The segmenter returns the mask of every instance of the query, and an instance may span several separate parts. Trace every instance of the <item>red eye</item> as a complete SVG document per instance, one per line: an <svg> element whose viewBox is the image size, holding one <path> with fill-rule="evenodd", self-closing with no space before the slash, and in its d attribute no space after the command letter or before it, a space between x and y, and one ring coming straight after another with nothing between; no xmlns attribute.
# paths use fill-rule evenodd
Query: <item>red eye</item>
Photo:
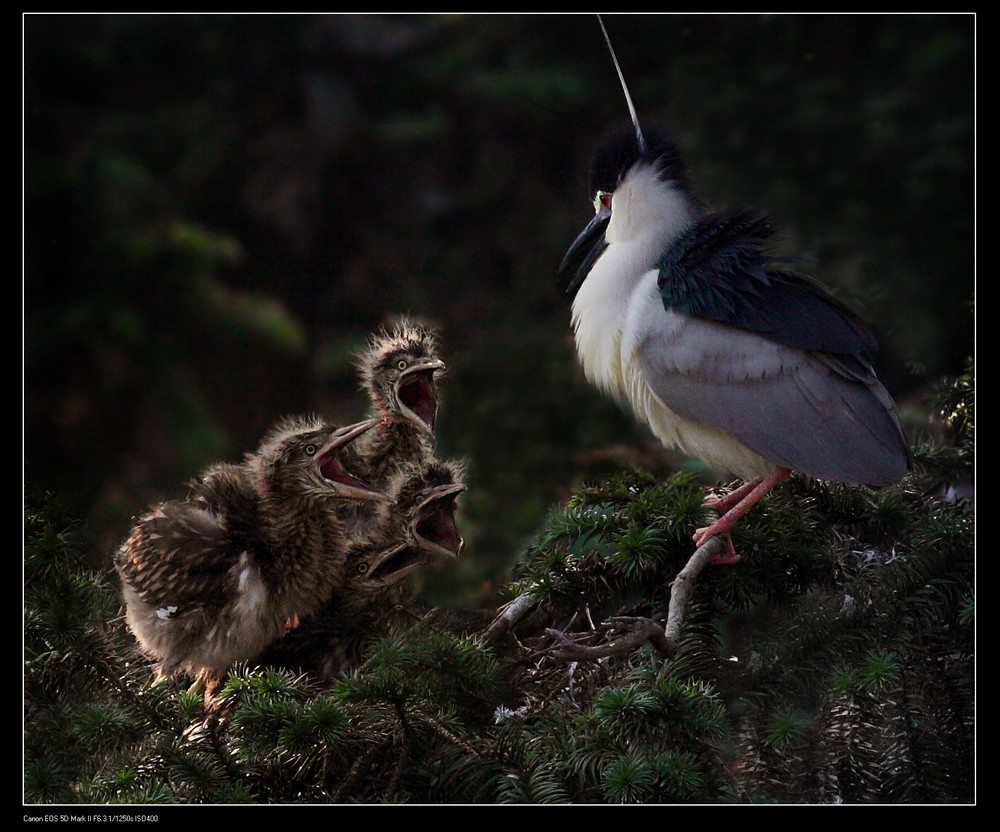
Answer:
<svg viewBox="0 0 1000 832"><path fill-rule="evenodd" d="M607 192L599 191L597 193L597 199L601 207L611 210L612 202L612 194Z"/></svg>

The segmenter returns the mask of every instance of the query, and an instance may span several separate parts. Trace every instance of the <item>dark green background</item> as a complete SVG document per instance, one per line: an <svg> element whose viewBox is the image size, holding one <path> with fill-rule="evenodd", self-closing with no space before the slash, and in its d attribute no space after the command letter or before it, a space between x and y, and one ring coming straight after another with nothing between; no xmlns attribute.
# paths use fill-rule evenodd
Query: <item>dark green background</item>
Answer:
<svg viewBox="0 0 1000 832"><path fill-rule="evenodd" d="M588 15L304 16L29 15L25 17L25 462L27 482L56 490L86 511L98 558L107 555L127 531L131 516L155 500L183 494L183 483L208 461L240 458L278 415L313 410L340 421L362 416L351 357L374 327L406 312L441 328L449 372L444 384L438 450L468 459L470 484L461 519L469 546L460 568L433 577L441 593L484 602L550 507L581 473L625 460L661 471L678 462L659 451L646 432L585 384L573 354L568 308L555 292L555 271L566 247L591 214L585 179L596 138L627 112L596 18ZM876 364L914 432L923 424L922 392L942 375L957 373L973 349L974 223L974 16L794 15L610 16L606 20L643 123L666 125L687 151L696 185L715 207L751 204L771 213L784 231L780 251L813 256L815 273L874 324L882 347Z"/></svg>

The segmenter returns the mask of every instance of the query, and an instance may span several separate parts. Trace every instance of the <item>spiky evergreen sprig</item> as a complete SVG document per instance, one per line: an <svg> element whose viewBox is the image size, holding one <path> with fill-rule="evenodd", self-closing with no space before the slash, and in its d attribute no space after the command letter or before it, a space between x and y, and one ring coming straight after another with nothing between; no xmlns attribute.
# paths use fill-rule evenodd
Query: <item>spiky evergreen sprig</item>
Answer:
<svg viewBox="0 0 1000 832"><path fill-rule="evenodd" d="M214 742L190 729L205 719L200 705L162 685L149 686L149 668L138 657L120 618L120 603L105 575L87 567L80 525L49 495L29 490L25 530L25 802L138 803L201 801L214 799L233 786L233 770Z"/></svg>
<svg viewBox="0 0 1000 832"><path fill-rule="evenodd" d="M669 663L659 668L642 660L635 667L593 692L581 685L576 706L568 712L558 700L550 701L542 712L529 719L510 718L520 729L523 746L532 750L499 783L499 798L505 801L545 802L566 799L576 802L699 802L711 799L732 800L733 792L723 773L718 744L729 733L722 702L710 686L680 678Z"/></svg>
<svg viewBox="0 0 1000 832"><path fill-rule="evenodd" d="M209 720L197 696L147 684L148 669L116 622L117 602L102 574L87 568L73 526L29 504L26 543L26 794L39 801L330 802L968 802L974 795L974 529L971 503L920 470L900 486L878 491L794 478L770 496L733 532L744 560L732 567L708 567L696 576L676 646L666 659L654 643L626 639L634 622L664 623L671 605L671 583L691 559L690 533L705 519L700 486L686 475L659 481L638 471L584 483L538 533L504 595L514 599L500 628L475 616L429 615L416 626L376 630L357 671L331 682L262 668L242 668L224 689L225 716ZM565 643L602 652L604 658L575 658Z"/></svg>
<svg viewBox="0 0 1000 832"><path fill-rule="evenodd" d="M685 541L705 517L701 494L690 475L677 475L665 484L658 484L647 474L635 472L616 476L604 483L584 483L574 492L563 509L554 511L521 562L512 589L527 593L555 611L581 611L577 600L584 597L595 612L606 603L613 604L645 579L668 574L670 562L678 563L688 548Z"/></svg>
<svg viewBox="0 0 1000 832"><path fill-rule="evenodd" d="M80 526L51 495L29 489L25 513L25 616L25 802L75 801L74 784L83 760L109 760L139 733L137 714L123 709L117 697L106 696L105 686L130 695L127 664L108 660L114 653L114 628L107 623L117 616L118 607L103 576L84 568Z"/></svg>
<svg viewBox="0 0 1000 832"><path fill-rule="evenodd" d="M838 533L824 545L832 572L811 584L807 594L798 595L782 607L769 606L767 612L773 619L770 627L783 646L781 660L771 663L776 667L800 667L804 660L817 670L830 666L829 658L838 652L863 649L895 639L903 641L924 634L933 634L945 619L955 623L963 601L971 593L973 528L966 508L945 503L928 505L912 493L907 497L909 522L900 532L897 545L887 548L872 540ZM775 686L787 690L793 678L781 678ZM795 638L788 638L784 628L795 627Z"/></svg>
<svg viewBox="0 0 1000 832"><path fill-rule="evenodd" d="M919 482L929 492L934 491L951 499L974 499L975 469L975 371L973 359L968 359L963 373L957 378L944 380L938 384L931 402L932 416L914 449L915 467Z"/></svg>
<svg viewBox="0 0 1000 832"><path fill-rule="evenodd" d="M935 772L970 770L971 734L962 717L971 713L972 630L963 614L972 595L974 535L968 505L926 498L907 486L861 501L869 507L841 526L829 525L825 548L833 572L782 607L767 609L768 622L744 622L741 655L753 669L749 677L733 676L732 683L743 703L752 704L745 723L754 739L744 742L741 754L747 761L748 782L764 793L808 801L959 801L968 797L972 778L954 777L944 788ZM844 492L850 502L857 505L860 495ZM827 489L822 500L837 500ZM927 735L937 735L937 742L926 743ZM939 705L942 693L950 705Z"/></svg>
<svg viewBox="0 0 1000 832"><path fill-rule="evenodd" d="M259 800L298 802L372 802L417 799L427 790L454 789L472 795L482 792L492 773L482 774L485 755L478 750L470 727L487 723L501 682L495 660L474 641L431 631L412 639L384 638L373 646L361 668L329 685L284 671L243 669L229 679L221 694L230 709L227 749L243 767L243 777Z"/></svg>

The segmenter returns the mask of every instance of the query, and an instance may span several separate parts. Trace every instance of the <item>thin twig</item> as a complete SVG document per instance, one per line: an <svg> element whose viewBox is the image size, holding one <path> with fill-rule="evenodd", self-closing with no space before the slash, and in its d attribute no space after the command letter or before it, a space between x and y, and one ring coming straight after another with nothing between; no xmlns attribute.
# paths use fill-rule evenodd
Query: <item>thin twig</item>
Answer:
<svg viewBox="0 0 1000 832"><path fill-rule="evenodd" d="M599 659L611 656L625 656L644 643L651 642L662 648L663 632L659 624L647 618L623 619L628 622L630 633L609 643L591 647L575 642L560 631L550 628L546 630L561 646L551 651L553 657L564 660Z"/></svg>
<svg viewBox="0 0 1000 832"><path fill-rule="evenodd" d="M347 774L335 791L332 796L333 802L341 802L349 789L353 787L355 783L362 771L380 751L383 744L372 745L367 749L355 760Z"/></svg>
<svg viewBox="0 0 1000 832"><path fill-rule="evenodd" d="M466 741L452 733L437 721L430 717L421 715L418 718L428 727L448 742L462 749L470 755L478 758L482 758L482 754Z"/></svg>
<svg viewBox="0 0 1000 832"><path fill-rule="evenodd" d="M734 790L739 797L742 803L751 805L753 801L749 793L744 787L732 771L720 760L721 768L730 782Z"/></svg>
<svg viewBox="0 0 1000 832"><path fill-rule="evenodd" d="M410 757L409 741L405 730L402 734L401 748L399 752L399 757L391 775L389 783L386 789L385 793L390 799L394 798L398 790L399 782L406 763Z"/></svg>

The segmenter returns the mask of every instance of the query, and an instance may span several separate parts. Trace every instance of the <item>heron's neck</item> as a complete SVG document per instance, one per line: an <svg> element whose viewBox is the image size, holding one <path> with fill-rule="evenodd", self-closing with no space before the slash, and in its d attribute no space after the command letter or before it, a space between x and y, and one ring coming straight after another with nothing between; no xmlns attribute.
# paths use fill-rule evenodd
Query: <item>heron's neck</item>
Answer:
<svg viewBox="0 0 1000 832"><path fill-rule="evenodd" d="M589 380L608 394L621 399L624 385L619 348L627 314L643 276L656 269L664 254L697 219L699 208L690 196L671 184L659 181L650 165L640 165L632 169L615 191L612 216L605 235L608 246L585 279L573 301L572 320L579 357Z"/></svg>
<svg viewBox="0 0 1000 832"><path fill-rule="evenodd" d="M702 210L695 197L675 183L661 180L653 166L641 163L632 167L614 191L612 213L605 236L609 245L631 244L642 250L653 260L660 258L670 244L681 236L697 218Z"/></svg>

